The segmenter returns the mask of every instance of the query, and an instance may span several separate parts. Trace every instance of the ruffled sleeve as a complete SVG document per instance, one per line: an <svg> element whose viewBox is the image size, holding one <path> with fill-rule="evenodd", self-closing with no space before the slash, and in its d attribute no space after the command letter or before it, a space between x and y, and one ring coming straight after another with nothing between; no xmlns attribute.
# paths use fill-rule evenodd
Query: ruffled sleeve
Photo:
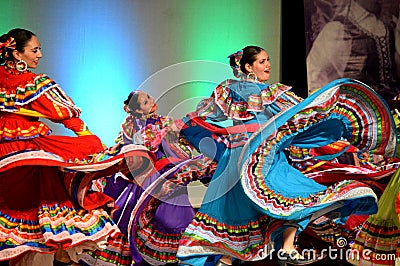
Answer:
<svg viewBox="0 0 400 266"><path fill-rule="evenodd" d="M135 129L134 122L135 118L133 116L129 115L124 119L124 120L121 125L121 130L115 139L115 143L129 144L133 143L132 138L132 137L136 131Z"/></svg>
<svg viewBox="0 0 400 266"><path fill-rule="evenodd" d="M2 69L4 76L1 81L0 102L0 111L7 113L11 113L24 116L40 118L46 118L55 122L64 124L65 127L73 131L78 135L87 135L91 134L86 125L79 117L81 113L81 109L76 106L70 97L69 98L56 82L46 75L42 74L36 74L29 72L20 75L10 74Z"/></svg>
<svg viewBox="0 0 400 266"><path fill-rule="evenodd" d="M65 119L74 117L78 117L81 113L81 109L75 105L71 98L60 88L58 84L53 81L53 80L46 76L38 76L35 80L35 85L37 89L37 96L29 101L26 102L26 106L30 107L29 109L35 110L41 113L47 118L55 121L59 121Z"/></svg>
<svg viewBox="0 0 400 266"><path fill-rule="evenodd" d="M196 111L197 116L202 117L206 117L212 120L221 121L226 119L247 120L254 118L256 112L261 112L265 110L266 106L274 104L280 109L284 109L301 101L301 98L296 96L288 90L292 87L279 83L270 84L272 85L228 79L221 83L215 88L211 97L203 100L199 104Z"/></svg>
<svg viewBox="0 0 400 266"><path fill-rule="evenodd" d="M167 116L159 116L156 122L152 124L147 125L136 133L134 137L134 142L142 142L134 144L141 144L147 147L148 150L155 152L159 149L159 146L164 138L167 137L169 131L169 127L173 122L172 118Z"/></svg>
<svg viewBox="0 0 400 266"><path fill-rule="evenodd" d="M43 74L36 75L32 73L27 73L31 75L25 75L25 80L19 81L21 82L14 87L9 86L9 88L5 87L3 92L0 93L0 110L10 112L17 112L21 109L29 110L37 113L38 116L45 117L49 119L60 120L73 117L77 117L80 115L81 111L65 93L56 82L49 77Z"/></svg>
<svg viewBox="0 0 400 266"><path fill-rule="evenodd" d="M138 128L135 127L135 123L139 124L136 118L129 114L125 119L121 125L121 130L115 140L117 143L122 142L124 144L128 144L130 143L143 145L147 147L147 149L153 152L156 152L163 139L167 136L169 131L168 126L170 126L173 122L172 118L167 116L156 115L156 119L154 123L148 124Z"/></svg>

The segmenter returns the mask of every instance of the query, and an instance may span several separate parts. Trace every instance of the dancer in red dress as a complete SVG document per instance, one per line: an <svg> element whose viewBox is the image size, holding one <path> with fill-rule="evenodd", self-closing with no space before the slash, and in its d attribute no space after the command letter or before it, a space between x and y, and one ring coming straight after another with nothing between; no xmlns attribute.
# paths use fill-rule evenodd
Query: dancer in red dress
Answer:
<svg viewBox="0 0 400 266"><path fill-rule="evenodd" d="M40 43L36 35L26 29L14 29L0 37L0 261L11 260L11 265L54 265L61 262L67 263L78 262L82 251L98 249L100 243L119 230L103 207L112 202L111 198L101 193L87 189L92 180L118 172L122 172L132 179L148 173L151 169L153 158L143 146L131 145L123 147L119 145L106 149L98 137L90 132L86 124L79 118L81 111L53 79L44 74L36 74L27 69L35 69L42 56ZM76 137L51 135L51 129L40 118L45 118L62 125L76 133ZM129 160L124 159L129 156Z"/></svg>

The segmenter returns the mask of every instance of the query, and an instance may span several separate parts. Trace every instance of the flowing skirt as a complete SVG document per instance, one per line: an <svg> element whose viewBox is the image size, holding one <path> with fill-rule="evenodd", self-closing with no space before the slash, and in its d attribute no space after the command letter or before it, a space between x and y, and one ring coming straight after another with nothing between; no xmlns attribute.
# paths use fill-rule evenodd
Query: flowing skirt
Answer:
<svg viewBox="0 0 400 266"><path fill-rule="evenodd" d="M335 223L344 224L351 214L374 214L377 210L377 199L372 189L365 184L352 180L343 180L327 186L322 185L307 177L288 163L286 152L290 144L302 148L314 148L321 147L345 138L360 150L384 155L389 157L394 155L396 144L395 126L388 107L374 91L364 84L350 79L341 79L329 84L297 105L283 111L271 119L256 132L250 136L249 142L244 146L225 150L221 157L200 209L183 235L178 252L179 259L192 265L203 265L206 255L225 254L247 261L261 260L267 257L272 251L280 248L282 243L282 232L294 223L299 226L299 232L305 229L310 222L329 212L335 211Z"/></svg>
<svg viewBox="0 0 400 266"><path fill-rule="evenodd" d="M123 176L119 174L107 180L107 184L104 189L104 193L115 199L118 209L113 212L113 218L124 235L116 239L111 237L106 249L88 253L82 257L81 262L86 265L121 265L141 265L145 263L153 265L163 265L169 263L177 263L176 255L182 234L193 218L195 212L188 198L187 186L190 182L204 178L209 178L215 169L215 164L202 155L163 166L159 171L151 175L141 184L128 182ZM126 250L130 250L130 260L126 259L127 255Z"/></svg>
<svg viewBox="0 0 400 266"><path fill-rule="evenodd" d="M120 231L107 212L113 205L113 199L99 192L91 191L89 188L92 181L102 177L106 177L121 171L131 178L140 178L147 175L153 169L154 159L143 146L131 145L124 147L116 145L105 150L96 136L75 137L47 136L34 139L0 143L1 156L0 161L0 260L21 260L27 253L54 254L60 246L68 252L71 258L77 262L82 251L100 248L102 244L110 236L116 235ZM128 165L126 158L133 158Z"/></svg>
<svg viewBox="0 0 400 266"><path fill-rule="evenodd" d="M358 231L355 241L351 248L351 252L348 261L354 265L400 265L400 215L400 174L399 169L392 177L378 203L378 212L370 216Z"/></svg>

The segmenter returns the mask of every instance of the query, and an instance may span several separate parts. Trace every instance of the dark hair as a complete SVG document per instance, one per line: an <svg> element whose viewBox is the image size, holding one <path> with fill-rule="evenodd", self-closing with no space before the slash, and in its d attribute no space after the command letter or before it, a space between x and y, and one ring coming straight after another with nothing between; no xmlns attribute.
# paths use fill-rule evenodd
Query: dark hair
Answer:
<svg viewBox="0 0 400 266"><path fill-rule="evenodd" d="M256 60L256 56L261 52L265 50L264 49L260 47L256 46L245 46L247 47L243 48L243 53L242 57L240 61L240 69L243 73L248 74L248 73L245 68L246 63L252 65L255 60Z"/></svg>
<svg viewBox="0 0 400 266"><path fill-rule="evenodd" d="M124 102L124 104L128 106L130 110L130 112L133 116L135 114L135 110L140 108L138 101L138 99L139 93L136 91L132 91L128 96L128 97Z"/></svg>
<svg viewBox="0 0 400 266"><path fill-rule="evenodd" d="M28 30L19 28L15 28L11 30L6 34L3 34L0 38L0 43L4 43L5 42L11 37L13 37L15 41L16 45L15 50L16 50L22 53L24 50L28 41L30 41L33 36L37 36L34 33ZM13 58L12 51L8 51L7 56L0 56L0 64L4 63L6 60L10 60Z"/></svg>

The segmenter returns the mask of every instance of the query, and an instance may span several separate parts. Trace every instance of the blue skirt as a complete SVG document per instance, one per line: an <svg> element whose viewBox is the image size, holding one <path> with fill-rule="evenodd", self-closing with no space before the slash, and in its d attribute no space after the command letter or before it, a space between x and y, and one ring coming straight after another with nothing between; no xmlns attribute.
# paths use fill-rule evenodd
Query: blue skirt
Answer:
<svg viewBox="0 0 400 266"><path fill-rule="evenodd" d="M210 255L225 254L246 261L265 259L273 250L281 247L282 233L287 227L296 224L300 232L305 229L310 221L333 210L339 214L334 222L343 224L351 214L371 214L377 211L377 198L371 188L361 182L350 180L341 181L329 186L324 186L310 179L289 164L286 155L287 148L292 145L304 148L321 147L344 138L361 151L388 156L394 156L397 142L394 122L386 103L371 88L357 81L349 79L341 79L330 83L298 104L275 115L256 132L249 135L249 140L244 146L225 149L218 160L218 166L208 188L201 207L183 235L178 252L178 258L192 265L203 265L206 257Z"/></svg>

